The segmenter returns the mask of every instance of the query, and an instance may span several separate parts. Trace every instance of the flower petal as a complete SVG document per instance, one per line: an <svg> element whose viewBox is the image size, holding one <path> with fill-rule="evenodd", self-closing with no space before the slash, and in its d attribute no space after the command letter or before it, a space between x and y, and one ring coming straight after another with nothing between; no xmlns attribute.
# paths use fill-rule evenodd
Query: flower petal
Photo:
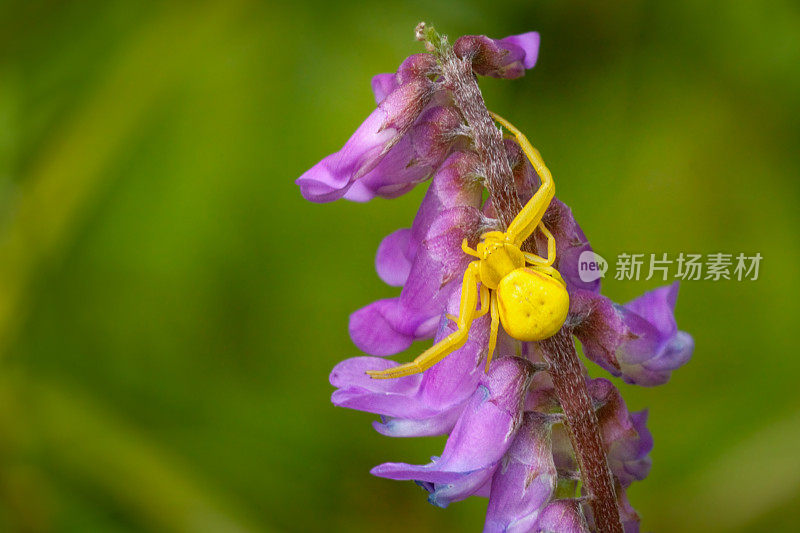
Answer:
<svg viewBox="0 0 800 533"><path fill-rule="evenodd" d="M498 40L492 39L482 35L471 35L463 36L456 40L453 46L456 56L471 59L473 71L480 75L502 78L513 79L524 75L526 69L532 68L536 62L539 46L539 35L535 31L508 37Z"/></svg>
<svg viewBox="0 0 800 533"><path fill-rule="evenodd" d="M398 69L397 73L389 73L379 74L373 77L371 81L371 85L377 104L379 104L390 94L402 84L410 80L424 78L436 73L438 66L434 57L428 53L418 53L410 56L403 61Z"/></svg>
<svg viewBox="0 0 800 533"><path fill-rule="evenodd" d="M402 62L397 71L398 84L404 84L413 79L425 79L435 77L439 71L439 67L436 59L431 53L417 53L408 57Z"/></svg>
<svg viewBox="0 0 800 533"><path fill-rule="evenodd" d="M567 499L569 500L555 500L545 507L536 525L536 531L546 532L569 533L589 533L590 531L580 505L576 500Z"/></svg>
<svg viewBox="0 0 800 533"><path fill-rule="evenodd" d="M502 467L496 470L493 477L484 529L484 533L495 532L526 533L532 530L541 511L551 498L556 486L557 474L552 455L550 433L552 423L551 418L544 414L533 412L525 412L523 424L504 458Z"/></svg>
<svg viewBox="0 0 800 533"><path fill-rule="evenodd" d="M420 385L418 393L418 401L425 405L433 405L441 407L446 407L465 401L476 389L479 383L485 376L482 361L487 349L489 324L490 316L485 316L474 320L467 341L464 346L450 354L441 361L426 371ZM440 341L455 330L455 324L444 316L434 342Z"/></svg>
<svg viewBox="0 0 800 533"><path fill-rule="evenodd" d="M457 404L452 407L441 412L429 418L415 419L382 416L380 422L376 421L372 423L375 430L384 435L392 437L414 437L435 436L447 434L451 432L459 418L464 407L464 404Z"/></svg>
<svg viewBox="0 0 800 533"><path fill-rule="evenodd" d="M297 179L296 184L300 186L303 197L308 200L318 202L328 202L342 197L355 179L356 174L375 165L383 150L395 137L397 133L393 128L384 128L387 116L386 111L379 107L373 111L354 133L341 150L326 157Z"/></svg>
<svg viewBox="0 0 800 533"><path fill-rule="evenodd" d="M587 382L590 394L595 401L600 404L597 413L609 465L613 473L623 487L628 487L633 481L642 480L648 475L652 464L649 454L653 446L652 436L646 426L647 411L630 413L617 388L609 380L598 378Z"/></svg>
<svg viewBox="0 0 800 533"><path fill-rule="evenodd" d="M405 228L396 231L385 237L379 246L376 256L376 270L380 278L386 283L391 286L402 286L406 281L411 270L413 257L409 257L410 248L411 232L411 228Z"/></svg>
<svg viewBox="0 0 800 533"><path fill-rule="evenodd" d="M537 61L540 43L540 35L536 32L528 32L522 34L514 35L501 39L500 43L509 48L515 46L521 49L524 55L522 61L522 63L525 69L530 69L534 67Z"/></svg>
<svg viewBox="0 0 800 533"><path fill-rule="evenodd" d="M328 202L347 196L352 200L363 201L369 199L369 194L400 195L411 187L410 182L418 182L426 178L430 169L425 167L418 168L408 165L413 155L413 145L410 139L397 146L432 97L431 81L426 78L417 78L399 86L380 103L339 151L329 155L297 179L296 184L300 186L302 195L308 200L316 202ZM394 176L386 190L381 190L382 184L376 184L387 176ZM359 180L365 180L356 186Z"/></svg>
<svg viewBox="0 0 800 533"><path fill-rule="evenodd" d="M503 445L513 424L513 419L510 414L489 401L490 393L487 387L481 386L476 391L468 403L447 442L442 456L427 465L412 465L404 463L386 463L373 469L373 474L383 477L408 480L415 479L436 483L450 483L458 481L470 473L493 466L502 456L495 444ZM503 453L510 442L503 447Z"/></svg>
<svg viewBox="0 0 800 533"><path fill-rule="evenodd" d="M332 396L335 404L376 413L384 416L384 423L375 429L383 433L446 432L453 428L448 414L453 408L463 409L464 402L472 395L483 376L483 369L478 363L485 352L488 341L488 315L474 321L472 329L465 345L449 354L445 359L424 373L395 380L374 380L365 375L365 370L377 370L397 366L395 362L369 357L351 359L347 366L342 363L335 368L330 382L341 389ZM443 317L435 340L440 340L453 331L451 322ZM395 385L383 385L384 382L401 382Z"/></svg>
<svg viewBox="0 0 800 533"><path fill-rule="evenodd" d="M429 229L428 236L420 245L403 288L399 297L372 303L351 315L350 332L353 342L362 350L372 355L390 355L408 348L413 341L431 337L452 293L460 286L461 277L470 259L461 249L462 239L472 237L481 220L481 213L474 207L456 207L440 213Z"/></svg>
<svg viewBox="0 0 800 533"><path fill-rule="evenodd" d="M441 223L435 228L431 227L444 210L457 207L479 207L481 200L481 187L474 175L478 162L477 156L473 153L455 152L448 157L436 172L415 218L411 230L405 229L398 230L385 238L379 247L376 260L376 268L381 279L390 285L401 286L406 283L420 246L429 234L435 236ZM477 237L477 228L468 227L466 233L457 236L462 239L466 237L473 240ZM452 250L455 257L462 257L459 241L457 250ZM460 211L453 214L461 213L470 216L469 212ZM478 223L478 218L472 217L473 222ZM450 222L459 222L454 218L450 218ZM461 219L460 223L464 224L465 220Z"/></svg>
<svg viewBox="0 0 800 533"><path fill-rule="evenodd" d="M386 97L398 87L398 82L394 73L382 73L374 76L371 81L371 86L376 100L376 104L380 104Z"/></svg>
<svg viewBox="0 0 800 533"><path fill-rule="evenodd" d="M579 258L585 251L593 251L583 231L576 221L570 208L558 199L554 198L545 214L543 221L553 235L556 241L557 257L556 265L567 285L568 290L571 295L573 291L582 290L599 293L601 283L599 278L592 281L582 281L579 272ZM543 238L540 245L546 251L546 243Z"/></svg>
<svg viewBox="0 0 800 533"><path fill-rule="evenodd" d="M622 344L629 333L622 318L611 300L592 291L584 290L575 290L570 293L570 309L569 313L577 323L575 334L581 342L584 353L587 357L615 376L619 376L621 372L616 357L616 350Z"/></svg>
<svg viewBox="0 0 800 533"><path fill-rule="evenodd" d="M331 400L335 405L370 412L375 412L391 416L406 414L402 407L405 399L417 389L422 378L419 374L391 380L381 380L373 379L366 374L366 370L381 370L397 366L396 362L374 357L356 357L341 362L332 371L330 377L331 384L340 388L332 394ZM429 417L437 413L430 411Z"/></svg>
<svg viewBox="0 0 800 533"><path fill-rule="evenodd" d="M660 385L668 381L672 371L687 362L693 350L693 339L684 332L677 331L672 310L677 287L674 285L653 290L623 307L615 304L607 298L590 291L578 290L570 294L570 313L576 323L575 332L583 345L586 356L616 376L620 376L628 383L646 386Z"/></svg>
<svg viewBox="0 0 800 533"><path fill-rule="evenodd" d="M359 349L372 355L385 356L397 353L410 347L414 340L413 332L399 330L394 319L399 313L398 308L398 298L377 301L351 314L349 322L349 331L351 338Z"/></svg>
<svg viewBox="0 0 800 533"><path fill-rule="evenodd" d="M620 511L620 517L622 522L624 533L639 533L640 529L640 518L637 512L631 505L624 489L619 489L617 494L618 504Z"/></svg>
<svg viewBox="0 0 800 533"><path fill-rule="evenodd" d="M625 308L635 313L654 325L661 335L666 337L670 337L678 331L674 315L674 310L677 298L679 286L679 282L677 282L661 287L645 293L639 297L624 305Z"/></svg>
<svg viewBox="0 0 800 533"><path fill-rule="evenodd" d="M687 333L679 330L667 343L659 357L648 360L642 365L648 370L655 372L666 371L665 380L669 378L669 373L689 361L693 352L694 346L693 338Z"/></svg>
<svg viewBox="0 0 800 533"><path fill-rule="evenodd" d="M412 227L412 243L421 243L427 236L433 223L445 210L456 207L469 206L479 208L481 204L482 194L482 187L476 177L476 169L480 163L477 154L457 151L453 153L441 164L433 178L414 220Z"/></svg>
<svg viewBox="0 0 800 533"><path fill-rule="evenodd" d="M483 487L512 441L521 402L521 396L528 381L529 373L525 362L515 358L497 359L489 373L467 403L446 444L442 456L425 465L412 465L404 463L386 463L373 468L372 473L378 476L401 480L417 480L432 492L428 501L443 507L454 501L465 498Z"/></svg>
<svg viewBox="0 0 800 533"><path fill-rule="evenodd" d="M386 154L376 166L352 184L351 188L345 193L344 198L354 201L367 201L377 196L385 198L394 198L406 193L419 183L428 179L436 168L441 164L457 137L454 133L463 121L460 116L453 108L439 106L430 108L420 115L416 123Z"/></svg>
<svg viewBox="0 0 800 533"><path fill-rule="evenodd" d="M430 175L430 166L416 164L411 140L407 135L399 140L380 160L377 165L359 178L354 180L341 196L348 200L356 202L368 202L377 196L385 198L393 198L398 197L410 191L418 184L426 180Z"/></svg>

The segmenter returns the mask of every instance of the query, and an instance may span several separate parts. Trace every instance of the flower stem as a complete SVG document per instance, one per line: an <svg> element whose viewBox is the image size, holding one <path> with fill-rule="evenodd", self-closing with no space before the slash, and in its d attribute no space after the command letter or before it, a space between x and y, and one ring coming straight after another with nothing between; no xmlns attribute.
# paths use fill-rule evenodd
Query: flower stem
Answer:
<svg viewBox="0 0 800 533"><path fill-rule="evenodd" d="M549 364L555 391L565 415L572 445L578 461L582 482L589 497L597 531L605 533L622 533L622 529L612 475L608 465L595 411L588 392L582 366L578 357L570 329L564 326L555 335L541 342L545 358Z"/></svg>
<svg viewBox="0 0 800 533"><path fill-rule="evenodd" d="M443 83L451 92L455 104L466 121L475 149L484 166L481 170L492 199L492 204L503 227L507 227L522 207L516 193L511 166L508 161L501 132L489 114L473 72L470 58L459 58L454 52L446 37L438 35L432 28L425 28L425 35L431 44L436 43L434 51L440 63Z"/></svg>
<svg viewBox="0 0 800 533"><path fill-rule="evenodd" d="M557 334L541 343L548 363L556 394L564 411L571 440L580 469L581 479L589 497L597 531L604 533L623 533L611 472L608 466L599 426L569 327L563 327ZM503 226L507 227L522 207L516 193L512 171L507 158L501 131L496 126L487 109L473 72L470 58L458 58L446 38L422 23L417 29L417 36L426 41L440 63L443 84L451 91L455 103L465 119L477 152L484 165L483 172L495 211ZM523 248L532 253L538 252L529 248L530 239Z"/></svg>

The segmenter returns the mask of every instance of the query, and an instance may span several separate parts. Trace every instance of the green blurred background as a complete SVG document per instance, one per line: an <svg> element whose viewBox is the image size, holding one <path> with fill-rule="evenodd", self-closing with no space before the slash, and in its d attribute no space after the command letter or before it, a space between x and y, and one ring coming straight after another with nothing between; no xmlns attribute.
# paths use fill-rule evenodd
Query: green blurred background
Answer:
<svg viewBox="0 0 800 533"><path fill-rule="evenodd" d="M538 29L542 40L539 65L522 80L481 82L488 104L528 133L556 176L560 198L570 204L597 251L609 259L622 252L762 253L759 281L685 282L677 305L678 323L696 337L695 358L662 388L622 388L631 409L650 408L655 444L652 475L629 491L648 531L796 531L800 515L800 405L797 333L800 103L800 8L796 2L563 2L385 1L371 4L297 1L278 4L225 0L217 2L1 2L0 12L0 531L133 531L479 531L487 501L475 498L443 510L429 506L420 488L369 476L369 467L387 460L423 462L441 450L443 439L387 439L372 431L370 415L332 407L327 375L337 361L358 354L347 335L347 314L375 299L398 293L376 278L372 259L382 236L410 223L425 187L399 200L315 205L303 202L293 180L316 161L339 147L374 106L368 81L421 49L411 30L422 19L452 36L480 32L497 37ZM604 293L624 302L659 283L608 280Z"/></svg>

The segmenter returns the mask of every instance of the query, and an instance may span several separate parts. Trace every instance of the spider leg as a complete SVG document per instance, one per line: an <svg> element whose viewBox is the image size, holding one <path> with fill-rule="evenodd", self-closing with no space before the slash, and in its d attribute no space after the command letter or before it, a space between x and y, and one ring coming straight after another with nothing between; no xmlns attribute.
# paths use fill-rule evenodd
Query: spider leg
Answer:
<svg viewBox="0 0 800 533"><path fill-rule="evenodd" d="M480 258L480 256L476 250L469 247L467 238L463 238L462 245L461 244L462 250L465 254L479 258Z"/></svg>
<svg viewBox="0 0 800 533"><path fill-rule="evenodd" d="M538 265L543 266L547 264L547 259L541 257L535 254L530 253L526 252L522 252L527 262L533 265Z"/></svg>
<svg viewBox="0 0 800 533"><path fill-rule="evenodd" d="M551 266L554 262L556 258L556 244L554 236L552 234L544 224L543 222L540 222L538 227L547 239L547 257L546 266Z"/></svg>
<svg viewBox="0 0 800 533"><path fill-rule="evenodd" d="M490 309L490 301L491 297L490 290L485 285L481 284L480 289L480 300L481 306L475 318L483 317Z"/></svg>
<svg viewBox="0 0 800 533"><path fill-rule="evenodd" d="M506 234L500 231L488 231L490 232L483 233L481 236L482 239L486 239L492 237L494 237L500 240L502 240L506 235Z"/></svg>
<svg viewBox="0 0 800 533"><path fill-rule="evenodd" d="M506 234L514 244L520 245L530 236L539 224L555 193L555 186L550 172L544 163L539 153L522 133L505 119L494 113L490 113L495 120L511 132L515 136L518 143L541 179L541 186L508 226Z"/></svg>
<svg viewBox="0 0 800 533"><path fill-rule="evenodd" d="M479 291L477 287L479 280L479 261L473 261L467 268L463 278L459 317L457 323L458 329L424 352L411 362L381 371L366 371L367 374L376 379L387 379L401 377L423 372L443 359L452 352L462 347L467 340L470 327L476 316Z"/></svg>
<svg viewBox="0 0 800 533"><path fill-rule="evenodd" d="M551 232L546 227L541 221L538 227L547 238L548 246L547 244L548 251L546 259L534 254L523 252L523 254L528 262L540 266L551 266L555 260L556 254L555 240Z"/></svg>
<svg viewBox="0 0 800 533"><path fill-rule="evenodd" d="M481 284L480 289L480 302L481 306L474 318L478 318L484 316L490 309L490 291L485 285ZM444 314L448 319L452 321L458 325L458 317L453 315L449 313Z"/></svg>
<svg viewBox="0 0 800 533"><path fill-rule="evenodd" d="M485 369L485 373L488 373L493 354L496 347L499 324L499 314L497 304L497 297L496 292L492 292L491 297L491 321L489 342L488 344L487 359Z"/></svg>
<svg viewBox="0 0 800 533"><path fill-rule="evenodd" d="M543 273L553 278L563 285L566 286L565 282L559 271L551 266L546 266L533 265L533 269Z"/></svg>

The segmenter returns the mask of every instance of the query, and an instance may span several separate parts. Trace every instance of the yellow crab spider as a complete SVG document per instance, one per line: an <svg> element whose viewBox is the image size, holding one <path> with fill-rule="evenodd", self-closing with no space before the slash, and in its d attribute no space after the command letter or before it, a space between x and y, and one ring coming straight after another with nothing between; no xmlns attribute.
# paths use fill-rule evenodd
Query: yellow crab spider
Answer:
<svg viewBox="0 0 800 533"><path fill-rule="evenodd" d="M485 233L475 249L468 248L466 240L462 243L463 252L478 259L469 264L463 276L459 316L452 318L458 329L408 363L380 371L366 371L372 378L381 379L397 378L423 372L465 344L473 320L490 312L491 322L486 367L487 373L496 346L499 323L512 338L522 341L539 341L554 335L562 326L566 318L569 305L569 299L564 280L552 265L556 257L555 240L541 220L553 197L555 190L553 180L539 153L521 132L500 116L492 113L494 119L512 133L541 179L541 186L509 225L505 232L493 231ZM519 247L538 228L548 241L547 258L524 252Z"/></svg>

